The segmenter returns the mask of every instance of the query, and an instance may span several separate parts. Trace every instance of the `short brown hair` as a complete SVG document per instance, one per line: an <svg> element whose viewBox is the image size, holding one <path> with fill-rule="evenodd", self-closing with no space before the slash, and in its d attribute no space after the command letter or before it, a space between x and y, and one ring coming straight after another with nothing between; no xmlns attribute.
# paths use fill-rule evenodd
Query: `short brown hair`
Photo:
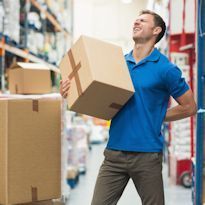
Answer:
<svg viewBox="0 0 205 205"><path fill-rule="evenodd" d="M152 15L154 18L154 22L156 27L161 27L162 29L162 30L158 35L156 39L156 42L155 43L159 42L164 35L164 34L166 30L166 25L164 21L161 16L154 12L149 10L142 10L139 15L148 14Z"/></svg>

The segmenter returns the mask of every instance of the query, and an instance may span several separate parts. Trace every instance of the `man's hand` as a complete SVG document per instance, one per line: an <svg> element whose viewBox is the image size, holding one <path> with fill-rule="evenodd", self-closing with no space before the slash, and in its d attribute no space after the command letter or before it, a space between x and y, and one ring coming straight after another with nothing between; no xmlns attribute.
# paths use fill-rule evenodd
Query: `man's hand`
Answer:
<svg viewBox="0 0 205 205"><path fill-rule="evenodd" d="M64 80L61 80L60 83L60 93L63 98L66 98L68 96L68 92L70 88L70 80L68 79Z"/></svg>
<svg viewBox="0 0 205 205"><path fill-rule="evenodd" d="M176 107L171 108L167 111L166 116L164 120L165 121L167 122L172 121L178 120L195 115L197 111L197 107L194 99L193 94L191 90L189 90L186 92L181 96L176 99L179 105L175 106Z"/></svg>

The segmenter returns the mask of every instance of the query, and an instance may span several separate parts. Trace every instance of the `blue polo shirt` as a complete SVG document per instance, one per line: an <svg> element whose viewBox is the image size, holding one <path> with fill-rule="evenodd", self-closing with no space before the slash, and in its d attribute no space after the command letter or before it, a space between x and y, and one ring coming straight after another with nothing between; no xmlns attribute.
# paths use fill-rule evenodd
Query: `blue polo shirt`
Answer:
<svg viewBox="0 0 205 205"><path fill-rule="evenodd" d="M107 147L109 149L125 151L148 152L162 152L164 139L161 133L161 127L166 114L167 109L170 96L177 98L185 93L190 88L185 81L179 68L173 64L162 54L155 48L150 55L140 61L141 62L136 63L132 55L132 51L128 54L125 57L135 90L135 94L130 99L115 116L112 120L109 135Z"/></svg>

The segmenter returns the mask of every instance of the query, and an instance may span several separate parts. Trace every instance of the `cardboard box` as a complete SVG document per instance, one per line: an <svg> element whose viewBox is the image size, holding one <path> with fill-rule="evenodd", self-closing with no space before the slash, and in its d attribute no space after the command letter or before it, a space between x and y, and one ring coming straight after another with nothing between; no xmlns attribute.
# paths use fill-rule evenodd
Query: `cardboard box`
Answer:
<svg viewBox="0 0 205 205"><path fill-rule="evenodd" d="M5 97L0 97L0 178L0 204L6 205L27 203L36 201L54 199L61 197L61 97L52 95L35 96L18 97L12 96L11 98Z"/></svg>
<svg viewBox="0 0 205 205"><path fill-rule="evenodd" d="M69 77L71 80L71 86L68 98L68 105L70 110L80 113L89 115L103 119L109 120L117 113L133 94L134 90L130 76L123 54L122 49L118 46L85 36L81 36L68 53L65 54L60 64L60 68L63 80Z"/></svg>
<svg viewBox="0 0 205 205"><path fill-rule="evenodd" d="M44 65L35 63L25 63L20 62L13 64L8 70L8 80L10 93L15 94L39 94L50 93L52 88L50 72L51 72L49 68Z"/></svg>

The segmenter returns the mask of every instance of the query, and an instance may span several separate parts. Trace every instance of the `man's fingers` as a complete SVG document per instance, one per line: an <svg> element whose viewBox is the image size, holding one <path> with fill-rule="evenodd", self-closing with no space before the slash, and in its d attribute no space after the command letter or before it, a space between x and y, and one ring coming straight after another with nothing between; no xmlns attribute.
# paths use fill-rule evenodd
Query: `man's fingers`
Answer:
<svg viewBox="0 0 205 205"><path fill-rule="evenodd" d="M69 90L70 86L70 84L68 84L64 86L63 85L62 90L63 92L67 92Z"/></svg>
<svg viewBox="0 0 205 205"><path fill-rule="evenodd" d="M60 80L60 92L63 97L63 98L67 98L69 89L70 89L71 83L69 78L65 80Z"/></svg>
<svg viewBox="0 0 205 205"><path fill-rule="evenodd" d="M72 83L68 82L64 82L62 85L63 90L65 87L71 86L69 85Z"/></svg>
<svg viewBox="0 0 205 205"><path fill-rule="evenodd" d="M68 94L66 91L63 95L63 98L65 98L69 95Z"/></svg>

